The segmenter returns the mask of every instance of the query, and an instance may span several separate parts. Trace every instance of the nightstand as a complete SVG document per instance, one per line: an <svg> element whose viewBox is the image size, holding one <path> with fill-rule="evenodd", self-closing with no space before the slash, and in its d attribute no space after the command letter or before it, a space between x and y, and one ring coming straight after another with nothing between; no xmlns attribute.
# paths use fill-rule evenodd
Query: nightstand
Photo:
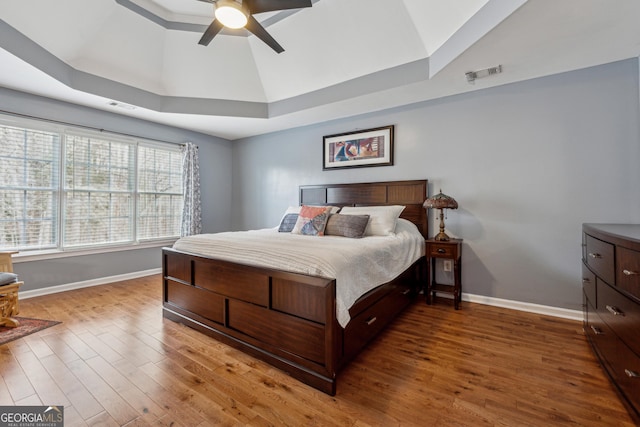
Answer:
<svg viewBox="0 0 640 427"><path fill-rule="evenodd" d="M448 293L453 295L455 310L460 309L461 295L461 251L462 239L451 239L448 241L437 241L433 239L425 239L426 247L427 269L427 288L425 292L426 300L427 304L431 304L437 293L435 292ZM451 260L453 265L452 268L454 280L454 285L438 284L435 280L435 269L436 259L440 259Z"/></svg>

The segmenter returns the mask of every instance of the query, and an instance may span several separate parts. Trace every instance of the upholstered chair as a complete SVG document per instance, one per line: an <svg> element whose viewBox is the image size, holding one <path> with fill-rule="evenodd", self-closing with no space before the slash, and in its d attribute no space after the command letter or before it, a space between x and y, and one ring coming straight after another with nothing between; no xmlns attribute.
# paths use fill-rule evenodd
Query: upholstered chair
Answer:
<svg viewBox="0 0 640 427"><path fill-rule="evenodd" d="M19 287L24 283L19 281L13 270L12 255L18 252L0 252L0 326L16 327L20 323L12 317L19 313L19 304L18 295Z"/></svg>

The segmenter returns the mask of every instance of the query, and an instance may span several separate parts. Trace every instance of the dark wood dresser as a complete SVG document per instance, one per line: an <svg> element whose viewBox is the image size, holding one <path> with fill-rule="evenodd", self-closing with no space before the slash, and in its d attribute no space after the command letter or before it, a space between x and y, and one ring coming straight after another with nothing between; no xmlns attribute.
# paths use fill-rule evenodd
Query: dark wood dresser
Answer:
<svg viewBox="0 0 640 427"><path fill-rule="evenodd" d="M624 402L636 422L640 422L640 225L612 224L583 224L583 235L582 268L584 321L586 334L603 367L621 395Z"/></svg>

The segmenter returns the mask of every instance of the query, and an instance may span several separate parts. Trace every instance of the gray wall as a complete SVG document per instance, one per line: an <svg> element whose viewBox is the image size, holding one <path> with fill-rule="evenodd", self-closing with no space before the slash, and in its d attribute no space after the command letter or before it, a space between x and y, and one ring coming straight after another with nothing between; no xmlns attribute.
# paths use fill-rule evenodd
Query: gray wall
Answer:
<svg viewBox="0 0 640 427"><path fill-rule="evenodd" d="M458 200L461 209L448 212L447 232L463 239L463 293L581 310L580 260L581 226L582 222L640 222L640 124L638 59L634 59L577 71L546 77L341 120L235 141L233 148L233 229L246 229L276 226L286 206L298 203L298 185L407 179L430 179L430 195L441 189ZM322 136L391 124L396 126L395 166L348 170L321 171ZM432 211L430 227L431 235L437 226Z"/></svg>
<svg viewBox="0 0 640 427"><path fill-rule="evenodd" d="M135 119L107 112L95 110L7 89L0 88L0 110L45 119L104 129L108 131L134 135L139 137L177 143L192 142L199 146L199 153L202 188L203 232L227 231L231 225L231 171L232 149L231 143L226 140L194 132ZM25 283L21 290L25 291L153 269L161 267L161 257L160 248L147 248L91 255L67 257L47 260L22 262L16 264L15 269Z"/></svg>

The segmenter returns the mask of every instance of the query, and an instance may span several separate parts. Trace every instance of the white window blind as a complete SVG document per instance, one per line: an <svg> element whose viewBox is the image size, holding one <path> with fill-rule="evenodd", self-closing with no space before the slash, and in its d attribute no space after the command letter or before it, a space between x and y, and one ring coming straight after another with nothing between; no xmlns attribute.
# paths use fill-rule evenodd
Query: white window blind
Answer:
<svg viewBox="0 0 640 427"><path fill-rule="evenodd" d="M57 130L43 122L41 130L36 120L4 119L0 115L0 160L3 172L0 176L0 249L34 250L55 249L59 250L133 244L138 242L179 237L182 205L182 177L181 156L178 145L140 140L84 130Z"/></svg>
<svg viewBox="0 0 640 427"><path fill-rule="evenodd" d="M152 146L140 146L138 152L138 204L139 208L138 223L138 235L140 240L175 236L177 231L179 235L183 199L182 192L182 174L181 155L179 151L172 152Z"/></svg>
<svg viewBox="0 0 640 427"><path fill-rule="evenodd" d="M58 134L31 129L0 125L0 161L2 172L0 176L0 246L18 249L43 249L57 247L58 199L58 190L60 138Z"/></svg>
<svg viewBox="0 0 640 427"><path fill-rule="evenodd" d="M89 245L120 243L130 243L134 241L133 208L135 166L134 162L135 144L77 135L65 135L64 214L64 246L69 247Z"/></svg>

